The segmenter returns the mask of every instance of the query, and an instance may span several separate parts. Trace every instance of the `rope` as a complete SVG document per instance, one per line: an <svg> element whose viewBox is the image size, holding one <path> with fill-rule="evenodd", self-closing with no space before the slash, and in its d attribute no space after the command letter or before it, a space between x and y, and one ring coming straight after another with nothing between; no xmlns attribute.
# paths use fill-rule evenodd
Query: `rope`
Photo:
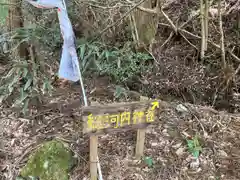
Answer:
<svg viewBox="0 0 240 180"><path fill-rule="evenodd" d="M84 101L84 105L87 106L88 106L87 98L84 86L81 72L80 67L81 66L77 65L78 71L79 73L80 83L82 91ZM76 63L78 63L77 61Z"/></svg>

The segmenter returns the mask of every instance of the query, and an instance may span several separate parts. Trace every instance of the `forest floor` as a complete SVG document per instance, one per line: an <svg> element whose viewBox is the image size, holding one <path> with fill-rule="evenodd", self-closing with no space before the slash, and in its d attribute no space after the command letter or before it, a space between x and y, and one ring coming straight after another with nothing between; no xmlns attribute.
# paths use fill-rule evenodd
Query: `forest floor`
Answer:
<svg viewBox="0 0 240 180"><path fill-rule="evenodd" d="M161 179L170 180L185 179L183 180L192 179L235 180L240 179L240 134L239 130L240 126L240 114L231 114L223 111L219 112L209 107L178 102L162 102L167 104L156 122L147 129L146 136L144 155L152 159L153 163L152 167L144 161L136 161L134 157L136 137L136 130L120 133L103 135L99 137L99 157L104 179L113 180L146 180L157 180ZM69 111L64 112L56 107L60 107L55 105L55 109L51 108L47 108L28 118L16 118L16 114L11 109L7 109L2 107L1 111L0 172L0 179L14 179L18 173L19 169L25 164L29 155L36 147L40 143L44 141L56 138L59 140L69 143L71 149L79 159L78 163L71 173L71 179L82 180L89 180L89 138L82 136L82 131L76 128L75 124L80 121L80 109L76 107ZM110 88L115 87L103 78L97 78L99 80L87 81L87 90L88 98L90 102L96 101L104 104L113 102L113 94ZM57 96L51 98L51 103L57 102L61 104L67 104L77 99L81 96L80 89L76 88L67 94L63 92L59 91ZM187 148L187 143L186 139L192 138L196 135L199 135L199 140L202 150L196 160ZM91 91L95 88L95 92ZM130 97L127 101L131 101Z"/></svg>
<svg viewBox="0 0 240 180"><path fill-rule="evenodd" d="M227 59L229 63L230 77L221 67L220 50L210 45L204 61L199 60L199 54L201 28L198 16L194 15L189 20L189 13L195 13L199 7L198 1L171 1L165 11L174 23L194 34L193 35L185 34L172 36L172 29L165 25L164 18L160 19L163 23L159 23L158 42L153 49L154 61L154 68L142 74L140 81L128 82L130 91L127 98L116 100L114 95L115 87L106 77L95 77L85 80L89 102L98 102L104 104L120 101L136 101L142 96L159 99L166 105L156 122L147 128L146 135L144 155L152 160L154 166L150 166L146 161L138 161L134 159L137 130L99 136L99 157L104 179L109 180L240 180L240 121L239 106L240 102L239 89L239 64L227 53ZM28 117L21 117L10 108L0 105L0 180L15 180L20 168L25 165L30 154L42 142L53 139L57 139L68 143L70 148L78 159L78 163L71 172L70 176L72 180L89 180L89 137L83 137L82 129L76 128L76 123L81 122L80 104L78 100L82 100L80 87L66 90L57 90L52 97L45 97L41 110L34 112ZM239 33L235 28L239 11L233 13L229 12L224 17L224 28L226 36L225 43L239 58ZM219 32L216 28L219 21L211 16L209 23L209 40L219 44ZM201 151L197 160L189 150L187 140L197 136L200 143ZM59 54L54 57L47 54L40 53L42 57L48 59L49 64L54 65L53 60L59 60ZM229 94L225 94L227 87L232 90ZM217 111L211 107L216 108L223 111ZM75 102L70 106L66 105ZM76 18L78 23L80 18Z"/></svg>

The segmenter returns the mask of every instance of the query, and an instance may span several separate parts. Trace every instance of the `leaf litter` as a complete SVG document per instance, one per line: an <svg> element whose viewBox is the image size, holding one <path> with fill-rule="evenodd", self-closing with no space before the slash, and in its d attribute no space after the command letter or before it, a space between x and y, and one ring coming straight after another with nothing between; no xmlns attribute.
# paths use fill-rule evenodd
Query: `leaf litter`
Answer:
<svg viewBox="0 0 240 180"><path fill-rule="evenodd" d="M143 180L148 179L155 180L164 179L168 180L193 179L214 179L235 180L240 179L240 134L239 130L240 126L240 118L239 114L231 114L223 111L219 112L206 106L193 105L188 103L172 102L163 102L164 108L156 122L147 128L146 135L144 157L139 161L134 158L136 138L136 130L113 134L108 134L99 136L99 157L104 179L125 180ZM15 179L19 172L19 169L23 167L29 156L40 143L53 139L57 139L68 143L70 148L78 159L77 165L73 170L71 174L71 179L81 180L90 178L89 171L89 138L82 135L81 129L76 129L76 123L81 123L80 113L79 108L73 109L71 114L66 116L57 110L46 111L39 114L35 114L32 118L19 118L11 110L1 107L0 156L0 175L1 179ZM58 101L63 100L67 103L73 100L79 99L80 93L72 92L73 93L63 94L52 98L51 101ZM103 103L111 103L113 99L89 95L89 99ZM110 94L106 92L103 94Z"/></svg>

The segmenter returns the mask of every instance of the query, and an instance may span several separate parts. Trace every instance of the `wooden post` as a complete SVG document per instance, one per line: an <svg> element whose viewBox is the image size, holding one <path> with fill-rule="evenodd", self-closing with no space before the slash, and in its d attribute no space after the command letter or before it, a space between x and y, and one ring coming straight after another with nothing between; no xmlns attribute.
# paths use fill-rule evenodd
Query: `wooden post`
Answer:
<svg viewBox="0 0 240 180"><path fill-rule="evenodd" d="M143 155L144 149L145 135L146 129L138 129L137 133L137 137L136 150L135 155L138 160L140 160Z"/></svg>
<svg viewBox="0 0 240 180"><path fill-rule="evenodd" d="M143 102L145 100L141 97L142 101L140 102L136 102L120 103L104 105L97 104L93 104L89 106L82 107L83 130L83 134L90 136L90 168L91 180L97 180L98 155L97 151L98 149L98 135L116 132L133 129L138 129L138 138L136 150L136 154L139 159L143 155L145 135L146 127L155 121L156 117L156 113L155 109L159 107L159 101L157 100L153 101L149 101Z"/></svg>
<svg viewBox="0 0 240 180"><path fill-rule="evenodd" d="M97 180L97 169L98 153L98 136L94 135L90 136L90 161L91 165L90 163L90 168L91 180ZM91 102L91 105L97 105L100 103L95 102Z"/></svg>
<svg viewBox="0 0 240 180"><path fill-rule="evenodd" d="M140 160L143 155L144 149L145 135L146 129L138 129L137 132L137 137L136 148L135 155L138 160ZM140 96L140 101L145 101L149 99L146 97Z"/></svg>
<svg viewBox="0 0 240 180"><path fill-rule="evenodd" d="M98 153L97 154L98 148L98 136L93 135L91 136L90 137L90 170L91 180L97 180L97 165L98 157L97 159Z"/></svg>

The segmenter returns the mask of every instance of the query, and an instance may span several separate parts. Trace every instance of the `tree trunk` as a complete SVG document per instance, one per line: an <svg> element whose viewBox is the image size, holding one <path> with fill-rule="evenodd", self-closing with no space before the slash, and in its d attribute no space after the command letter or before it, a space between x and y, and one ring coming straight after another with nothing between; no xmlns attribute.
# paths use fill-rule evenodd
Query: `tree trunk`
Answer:
<svg viewBox="0 0 240 180"><path fill-rule="evenodd" d="M8 3L13 4L15 4L9 7L8 20L7 24L8 28L8 31L13 31L18 28L24 27L24 22L22 14L21 3L22 5L22 0L10 0ZM25 43L21 43L14 54L15 55L21 57L19 58L24 58L28 57L29 54L27 48L27 44ZM15 5L16 4L16 7Z"/></svg>
<svg viewBox="0 0 240 180"><path fill-rule="evenodd" d="M138 9L137 9L134 15L136 25L137 33L138 38L137 38L139 42L137 43L141 46L144 45L145 47L152 43L152 42L155 38L155 36L157 29L156 15L150 13L144 12ZM152 0L146 0L140 5L145 8L152 9L156 7L156 4L157 0L156 0L154 4Z"/></svg>

